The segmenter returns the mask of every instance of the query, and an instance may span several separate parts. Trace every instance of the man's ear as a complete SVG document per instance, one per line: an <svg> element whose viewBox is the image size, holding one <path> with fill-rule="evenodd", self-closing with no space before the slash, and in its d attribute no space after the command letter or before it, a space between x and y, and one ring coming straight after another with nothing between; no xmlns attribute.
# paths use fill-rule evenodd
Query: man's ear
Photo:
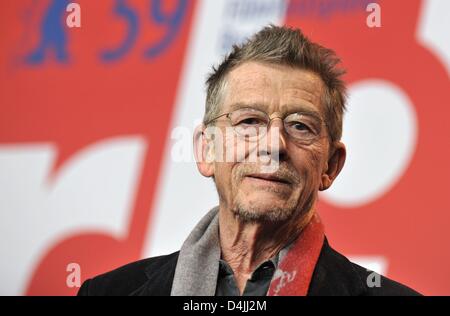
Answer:
<svg viewBox="0 0 450 316"><path fill-rule="evenodd" d="M346 147L342 142L338 141L333 144L331 156L329 158L326 169L322 175L321 182L319 190L324 191L328 189L332 184L341 171L345 163L346 157Z"/></svg>
<svg viewBox="0 0 450 316"><path fill-rule="evenodd" d="M212 140L208 140L206 133L206 127L202 124L195 129L193 137L194 153L198 169L201 174L206 177L210 177L214 176L214 159L213 155L214 151L214 144Z"/></svg>

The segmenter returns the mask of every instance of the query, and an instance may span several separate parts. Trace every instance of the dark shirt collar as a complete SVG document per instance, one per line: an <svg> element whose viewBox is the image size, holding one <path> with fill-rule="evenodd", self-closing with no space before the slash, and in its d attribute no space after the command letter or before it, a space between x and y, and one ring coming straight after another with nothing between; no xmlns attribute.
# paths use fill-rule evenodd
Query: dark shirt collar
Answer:
<svg viewBox="0 0 450 316"><path fill-rule="evenodd" d="M256 272L264 270L268 268L272 269L273 267L274 271L277 268L279 255L278 254L263 262L257 266L252 274L252 278L253 278L253 274ZM232 275L233 273L232 269L226 261L220 258L219 263L219 275Z"/></svg>
<svg viewBox="0 0 450 316"><path fill-rule="evenodd" d="M245 296L261 296L266 295L272 278L278 265L279 256L278 254L273 257L258 265L247 282L243 294ZM225 260L221 259L219 261L219 273L217 282L216 295L223 296L232 296L239 295L239 293L234 276L233 270Z"/></svg>

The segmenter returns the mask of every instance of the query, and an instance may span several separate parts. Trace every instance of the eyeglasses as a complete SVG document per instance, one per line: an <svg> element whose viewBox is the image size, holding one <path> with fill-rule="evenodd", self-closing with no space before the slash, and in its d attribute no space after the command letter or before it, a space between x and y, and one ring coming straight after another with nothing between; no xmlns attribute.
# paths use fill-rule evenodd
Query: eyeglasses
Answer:
<svg viewBox="0 0 450 316"><path fill-rule="evenodd" d="M297 143L302 144L310 144L322 137L322 127L324 124L323 120L317 115L311 112L303 111L292 113L284 117L285 118L279 117L270 118L266 112L252 108L241 108L234 111L220 115L208 121L205 125L208 125L222 117L227 117L236 134L250 141L258 140L259 138L267 133L273 120L278 118L282 120L283 122L285 132Z"/></svg>

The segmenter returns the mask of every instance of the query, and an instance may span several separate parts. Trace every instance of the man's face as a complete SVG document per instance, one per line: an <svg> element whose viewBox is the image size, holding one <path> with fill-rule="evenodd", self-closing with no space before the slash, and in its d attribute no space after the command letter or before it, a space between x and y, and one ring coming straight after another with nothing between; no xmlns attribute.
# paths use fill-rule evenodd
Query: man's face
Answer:
<svg viewBox="0 0 450 316"><path fill-rule="evenodd" d="M308 211L314 201L320 186L322 174L326 171L329 151L329 141L325 125L322 125L320 137L310 144L298 144L284 131L283 122L279 119L274 119L271 124L267 137L267 150L261 151L252 144L245 146L245 156L256 155L258 159L250 162L241 160L236 161L214 162L213 172L221 204L245 220L260 221L279 221L288 219L297 214ZM319 76L309 71L271 64L251 62L243 64L229 73L220 114L230 112L243 107L250 107L264 111L271 117L283 117L291 113L305 111L314 112L323 120L325 116L321 103L321 96L323 89L323 83ZM239 143L246 142L244 138L238 141L225 132L224 151L235 150ZM267 162L267 157L277 157L277 168L269 173L262 171ZM223 128L231 125L225 116L216 121L216 126ZM271 135L278 141L268 140Z"/></svg>

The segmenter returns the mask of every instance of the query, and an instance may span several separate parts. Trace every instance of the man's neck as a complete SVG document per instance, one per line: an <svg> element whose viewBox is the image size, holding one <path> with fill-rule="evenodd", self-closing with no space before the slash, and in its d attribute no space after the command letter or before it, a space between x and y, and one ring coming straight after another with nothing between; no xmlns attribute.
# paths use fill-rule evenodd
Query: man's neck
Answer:
<svg viewBox="0 0 450 316"><path fill-rule="evenodd" d="M247 222L243 221L236 216L229 210L221 209L219 213L220 241L222 257L232 268L240 293L242 293L246 283L249 278L258 265L274 256L289 243L296 239L301 231L307 224L314 213L313 211L309 212L298 219L291 219L285 222L274 223L262 222Z"/></svg>

